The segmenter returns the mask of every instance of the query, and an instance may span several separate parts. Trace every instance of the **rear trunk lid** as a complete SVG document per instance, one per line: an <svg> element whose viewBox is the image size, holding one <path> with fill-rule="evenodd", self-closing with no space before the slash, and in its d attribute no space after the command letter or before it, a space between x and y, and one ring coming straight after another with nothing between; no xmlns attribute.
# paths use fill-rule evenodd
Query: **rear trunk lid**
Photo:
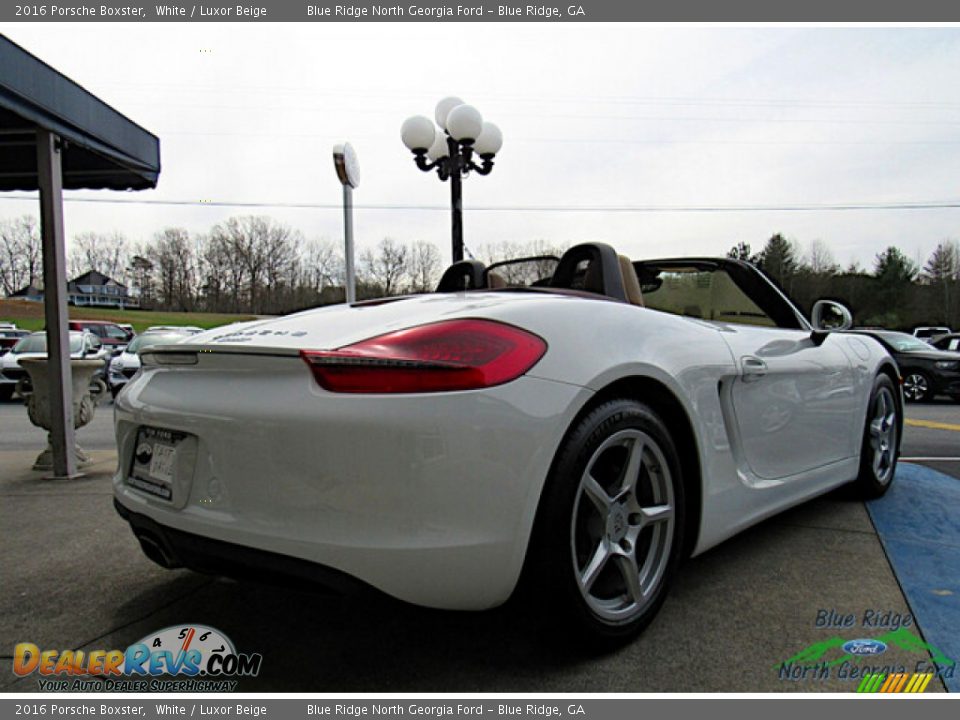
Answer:
<svg viewBox="0 0 960 720"><path fill-rule="evenodd" d="M501 292L500 293L436 294L403 297L350 305L343 304L310 310L286 316L230 325L188 337L175 346L155 346L151 351L165 348L178 351L191 350L236 353L294 355L302 349L328 350L342 347L381 334L451 318L509 316L511 310L546 297L561 297L541 294Z"/></svg>

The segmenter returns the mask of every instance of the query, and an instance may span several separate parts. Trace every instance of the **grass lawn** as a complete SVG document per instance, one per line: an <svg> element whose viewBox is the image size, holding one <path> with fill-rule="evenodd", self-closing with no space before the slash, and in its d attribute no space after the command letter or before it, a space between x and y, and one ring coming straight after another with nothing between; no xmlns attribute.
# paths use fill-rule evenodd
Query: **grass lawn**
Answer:
<svg viewBox="0 0 960 720"><path fill-rule="evenodd" d="M69 307L68 312L71 319L101 320L132 325L138 334L152 325L192 325L207 329L237 322L256 319L253 315L214 313L161 312L137 310L124 310ZM45 325L43 303L10 299L0 299L0 322L14 322L20 328L33 331L42 330Z"/></svg>

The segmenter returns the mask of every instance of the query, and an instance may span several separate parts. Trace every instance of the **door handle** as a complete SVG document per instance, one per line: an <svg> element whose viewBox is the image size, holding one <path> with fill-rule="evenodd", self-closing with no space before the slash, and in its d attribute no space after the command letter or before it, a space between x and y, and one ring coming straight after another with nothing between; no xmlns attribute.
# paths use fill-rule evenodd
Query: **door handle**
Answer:
<svg viewBox="0 0 960 720"><path fill-rule="evenodd" d="M767 366L765 362L759 358L752 356L747 356L742 358L742 377L745 382L754 382L764 377L767 372Z"/></svg>

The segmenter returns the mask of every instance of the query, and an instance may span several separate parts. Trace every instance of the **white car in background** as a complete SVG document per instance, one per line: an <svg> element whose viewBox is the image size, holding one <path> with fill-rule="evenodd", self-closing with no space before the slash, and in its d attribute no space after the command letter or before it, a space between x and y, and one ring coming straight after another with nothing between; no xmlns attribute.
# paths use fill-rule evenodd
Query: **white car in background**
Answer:
<svg viewBox="0 0 960 720"><path fill-rule="evenodd" d="M952 332L950 328L945 326L921 326L914 328L912 335L915 337L928 343L932 343L935 338L942 335L949 334Z"/></svg>
<svg viewBox="0 0 960 720"><path fill-rule="evenodd" d="M148 329L133 339L124 349L122 353L114 357L109 365L108 382L112 396L116 397L130 379L134 377L141 367L139 355L140 352L155 345L175 343L190 335L195 334L193 328L180 328L171 326Z"/></svg>
<svg viewBox="0 0 960 720"><path fill-rule="evenodd" d="M23 358L45 358L47 354L47 337L45 331L31 333L22 339L8 352L0 358L0 400L10 400L19 379L27 377L27 373L19 363ZM103 360L105 368L109 355L109 350L104 347L97 336L87 331L69 331L70 358ZM94 377L95 381L102 378L103 373L97 373Z"/></svg>
<svg viewBox="0 0 960 720"><path fill-rule="evenodd" d="M114 479L115 504L150 558L165 566L228 574L289 574L328 582L361 581L402 600L436 608L485 609L504 603L524 583L540 612L560 615L564 628L607 642L632 637L655 616L682 559L703 552L758 521L849 482L869 497L883 494L893 480L902 429L902 402L896 364L875 339L830 330L850 327L850 313L836 303L817 303L812 323L754 266L728 258L631 261L601 243L571 247L549 272L518 288L516 268L466 261L450 267L436 293L340 305L210 331L142 353L143 368L114 404L120 468Z"/></svg>

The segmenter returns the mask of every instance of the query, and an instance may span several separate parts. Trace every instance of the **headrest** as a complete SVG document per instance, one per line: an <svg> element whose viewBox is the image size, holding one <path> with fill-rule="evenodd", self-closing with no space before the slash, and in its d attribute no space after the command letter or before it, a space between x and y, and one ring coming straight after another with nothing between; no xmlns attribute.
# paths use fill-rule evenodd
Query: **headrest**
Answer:
<svg viewBox="0 0 960 720"><path fill-rule="evenodd" d="M484 284L484 275L485 267L483 263L477 260L463 260L449 266L439 281L436 292L441 293L462 291L482 288Z"/></svg>
<svg viewBox="0 0 960 720"><path fill-rule="evenodd" d="M551 282L552 287L574 289L578 270L583 262L587 263L582 289L623 301L628 302L618 256L612 247L604 243L585 243L573 247L566 251L559 261Z"/></svg>

